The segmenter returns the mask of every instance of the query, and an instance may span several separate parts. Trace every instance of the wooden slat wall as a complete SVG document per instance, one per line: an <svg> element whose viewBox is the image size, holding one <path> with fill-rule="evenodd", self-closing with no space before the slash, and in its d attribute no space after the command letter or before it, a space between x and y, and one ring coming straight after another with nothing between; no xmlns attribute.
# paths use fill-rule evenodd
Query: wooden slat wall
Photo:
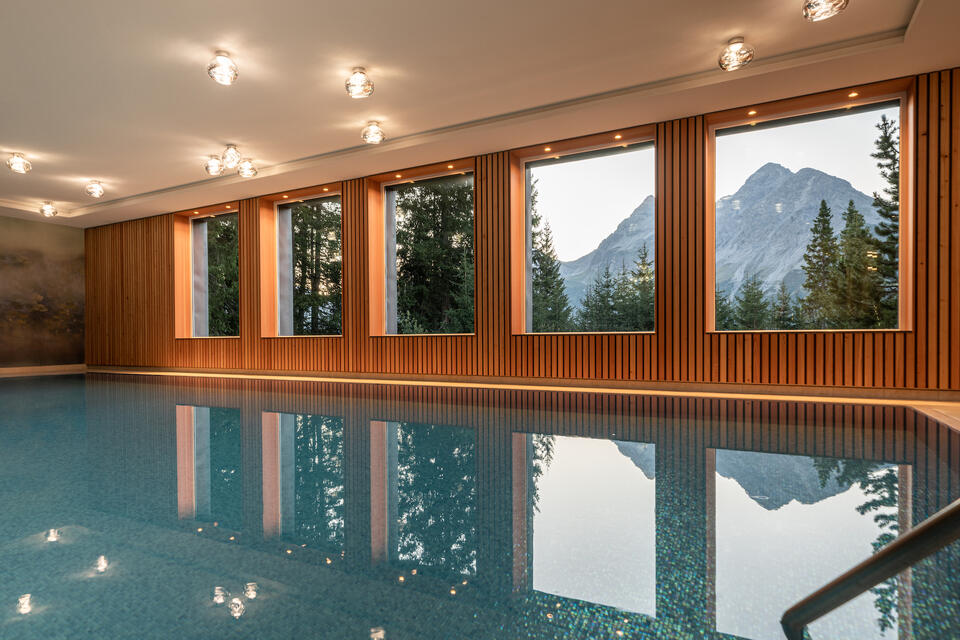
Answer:
<svg viewBox="0 0 960 640"><path fill-rule="evenodd" d="M262 338L259 324L258 245L258 208L256 199L241 202L241 337L232 338L175 339L173 301L173 227L171 214L87 230L87 364L102 365L270 371L341 372L427 376L612 380L960 390L960 69L923 74L915 78L917 100L913 246L914 263L914 326L910 331L813 333L809 332L706 333L705 297L710 249L705 246L705 124L702 115L656 125L657 165L656 332L647 334L512 335L510 307L510 188L509 153L501 152L476 157L476 333L468 336L371 336L368 324L370 283L366 180L344 182L344 329L342 338Z"/></svg>

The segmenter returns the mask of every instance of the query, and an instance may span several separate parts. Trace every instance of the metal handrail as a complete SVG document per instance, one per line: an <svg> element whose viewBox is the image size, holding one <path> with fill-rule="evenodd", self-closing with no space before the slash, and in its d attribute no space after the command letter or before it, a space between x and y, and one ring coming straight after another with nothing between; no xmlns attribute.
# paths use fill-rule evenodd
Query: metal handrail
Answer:
<svg viewBox="0 0 960 640"><path fill-rule="evenodd" d="M804 630L808 624L839 607L874 586L892 577L960 538L960 498L895 540L881 550L786 610L781 619L781 624L788 640L804 640Z"/></svg>

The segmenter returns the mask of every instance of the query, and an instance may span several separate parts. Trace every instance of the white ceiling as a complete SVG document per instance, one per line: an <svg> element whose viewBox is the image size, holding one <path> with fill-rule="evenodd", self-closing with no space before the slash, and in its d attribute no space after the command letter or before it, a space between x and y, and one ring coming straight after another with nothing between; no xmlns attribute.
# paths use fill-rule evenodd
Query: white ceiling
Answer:
<svg viewBox="0 0 960 640"><path fill-rule="evenodd" d="M364 0L336 4L287 0L243 1L33 0L1 3L0 18L0 152L24 151L34 168L27 176L0 170L0 214L35 218L40 201L53 200L62 213L56 223L85 227L437 161L913 73L960 65L955 25L960 24L960 2L952 0L884 0L851 0L847 12L822 23L807 23L800 15L800 0L601 0L597 2L514 0L420 0L410 3ZM246 181L234 175L206 180L202 160L234 142L261 167L260 176ZM724 74L715 59L728 38L742 34L757 50L757 60L743 71ZM218 86L206 76L205 65L218 47L233 53L241 74L234 87ZM354 65L366 65L377 88L371 99L350 100L342 83ZM359 130L368 119L381 119L391 140L378 147L360 145ZM102 202L81 193L84 182L99 178L108 190Z"/></svg>

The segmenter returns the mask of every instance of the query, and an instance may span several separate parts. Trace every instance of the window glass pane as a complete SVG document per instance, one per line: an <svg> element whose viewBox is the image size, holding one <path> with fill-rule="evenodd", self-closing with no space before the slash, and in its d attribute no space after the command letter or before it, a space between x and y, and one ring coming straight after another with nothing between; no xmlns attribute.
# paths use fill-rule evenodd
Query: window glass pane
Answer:
<svg viewBox="0 0 960 640"><path fill-rule="evenodd" d="M337 335L341 333L342 309L342 269L341 200L339 195L282 205L278 209L278 315L280 335Z"/></svg>
<svg viewBox="0 0 960 640"><path fill-rule="evenodd" d="M527 332L587 331L650 331L654 329L655 155L653 143L643 143L622 148L606 149L531 162L526 165L527 213Z"/></svg>
<svg viewBox="0 0 960 640"><path fill-rule="evenodd" d="M471 333L474 329L474 208L473 173L466 173L387 187L385 191L387 233L386 282L387 333L413 334L434 333Z"/></svg>
<svg viewBox="0 0 960 640"><path fill-rule="evenodd" d="M899 186L899 103L894 102L733 128L716 133L716 329L721 330L782 329L857 329L896 328L898 324Z"/></svg>
<svg viewBox="0 0 960 640"><path fill-rule="evenodd" d="M239 244L238 213L229 213L211 217L193 220L193 336L239 336Z"/></svg>

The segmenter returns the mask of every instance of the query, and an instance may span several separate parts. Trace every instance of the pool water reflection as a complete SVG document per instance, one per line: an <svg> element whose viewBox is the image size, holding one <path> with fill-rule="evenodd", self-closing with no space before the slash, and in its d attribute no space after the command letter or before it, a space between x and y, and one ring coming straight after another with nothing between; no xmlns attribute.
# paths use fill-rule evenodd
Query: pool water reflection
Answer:
<svg viewBox="0 0 960 640"><path fill-rule="evenodd" d="M239 638L781 638L778 620L784 609L960 495L960 434L907 408L475 389L92 375L78 377L0 382L0 500L5 512L0 521L0 638ZM812 638L947 638L960 636L960 551L956 545L817 622L810 630ZM18 613L23 595L30 594L30 612ZM58 543L45 541L51 527L61 531Z"/></svg>

